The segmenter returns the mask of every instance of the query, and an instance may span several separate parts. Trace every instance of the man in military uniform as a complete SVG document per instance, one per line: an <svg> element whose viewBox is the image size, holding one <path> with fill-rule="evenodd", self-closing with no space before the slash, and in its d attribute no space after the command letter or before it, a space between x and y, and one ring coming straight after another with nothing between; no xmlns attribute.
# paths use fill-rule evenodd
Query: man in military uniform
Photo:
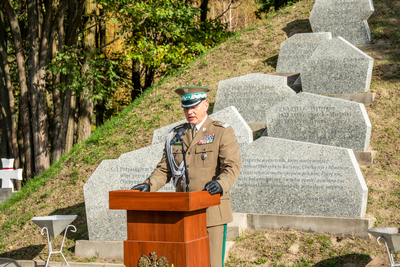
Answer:
<svg viewBox="0 0 400 267"><path fill-rule="evenodd" d="M229 194L229 191L238 177L241 166L241 158L238 145L234 133L233 128L225 123L211 120L207 115L209 104L206 100L206 94L210 89L206 87L196 86L177 88L176 93L181 96L181 104L188 122L173 129L168 136L162 159L153 172L142 184L135 185L132 189L154 192L158 190L172 179L178 193L185 190L185 177L182 146L179 142L183 142L189 179L189 191L197 191L206 190L212 195L221 193L221 205L207 208L207 232L210 239L210 249L211 267L219 267L223 265L224 234L226 234L226 224L233 220ZM177 142L179 135L182 139Z"/></svg>

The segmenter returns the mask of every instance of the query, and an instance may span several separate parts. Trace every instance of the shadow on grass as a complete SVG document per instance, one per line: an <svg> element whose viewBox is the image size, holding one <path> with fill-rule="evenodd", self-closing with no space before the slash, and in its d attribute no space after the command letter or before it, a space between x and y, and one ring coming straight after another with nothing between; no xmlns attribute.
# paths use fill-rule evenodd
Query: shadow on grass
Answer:
<svg viewBox="0 0 400 267"><path fill-rule="evenodd" d="M349 254L337 257L330 258L319 262L312 266L315 267L339 267L347 265L351 263L352 265L350 266L359 267L363 267L367 265L368 263L372 261L371 257L369 255L363 254L356 253L352 254Z"/></svg>
<svg viewBox="0 0 400 267"><path fill-rule="evenodd" d="M288 37L288 38L295 34L300 33L312 33L312 29L310 23L308 19L304 19L302 20L296 20L289 23L282 29L286 34Z"/></svg>
<svg viewBox="0 0 400 267"><path fill-rule="evenodd" d="M71 224L75 226L77 230L76 232L72 232L71 229L73 228L69 228L67 232L66 238L74 241L79 240L88 240L88 233L87 220L84 203L83 202L78 204L64 208L53 211L50 215L77 215L77 217ZM64 231L60 234L60 235L64 235Z"/></svg>
<svg viewBox="0 0 400 267"><path fill-rule="evenodd" d="M270 66L276 69L278 59L278 55L274 55L276 56L273 56L267 59L262 61L262 63Z"/></svg>
<svg viewBox="0 0 400 267"><path fill-rule="evenodd" d="M14 250L6 252L0 254L0 258L10 258L18 260L33 260L47 245L41 244L43 245L32 245Z"/></svg>

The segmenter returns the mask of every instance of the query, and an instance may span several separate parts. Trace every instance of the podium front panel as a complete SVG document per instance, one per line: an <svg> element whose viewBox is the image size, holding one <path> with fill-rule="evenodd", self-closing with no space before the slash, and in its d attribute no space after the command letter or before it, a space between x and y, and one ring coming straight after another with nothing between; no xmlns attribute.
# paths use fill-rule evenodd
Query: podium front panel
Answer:
<svg viewBox="0 0 400 267"><path fill-rule="evenodd" d="M157 211L127 211L127 240L148 241L159 241L182 242L186 242L198 239L207 236L206 223L206 209L189 212Z"/></svg>
<svg viewBox="0 0 400 267"><path fill-rule="evenodd" d="M155 251L158 261L163 255L167 258L170 267L173 263L177 267L210 267L210 261L209 240L208 236L203 238L189 242L167 242L133 241L124 241L124 263L126 267L138 267L139 259L144 256L150 257L151 253Z"/></svg>

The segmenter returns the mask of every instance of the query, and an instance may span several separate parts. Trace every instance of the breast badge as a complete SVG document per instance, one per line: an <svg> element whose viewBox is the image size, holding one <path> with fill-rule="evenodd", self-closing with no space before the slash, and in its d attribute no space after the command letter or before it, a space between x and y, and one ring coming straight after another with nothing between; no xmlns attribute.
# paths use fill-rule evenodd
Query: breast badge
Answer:
<svg viewBox="0 0 400 267"><path fill-rule="evenodd" d="M204 139L202 139L197 143L200 145L206 144L213 143L215 134L211 134L213 135L207 135L202 138Z"/></svg>

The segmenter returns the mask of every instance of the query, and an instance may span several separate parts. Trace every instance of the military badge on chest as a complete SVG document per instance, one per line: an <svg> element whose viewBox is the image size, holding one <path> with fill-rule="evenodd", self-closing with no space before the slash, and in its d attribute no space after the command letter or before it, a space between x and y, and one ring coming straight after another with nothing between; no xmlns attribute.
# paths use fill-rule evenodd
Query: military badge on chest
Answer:
<svg viewBox="0 0 400 267"><path fill-rule="evenodd" d="M198 145L201 145L213 143L215 135L216 134L213 134L209 135L205 135L198 143Z"/></svg>
<svg viewBox="0 0 400 267"><path fill-rule="evenodd" d="M213 143L215 135L216 134L213 134L209 135L205 135L198 143L198 145L203 145ZM204 152L201 154L201 158L202 160L206 160L207 156L207 154L208 153Z"/></svg>

